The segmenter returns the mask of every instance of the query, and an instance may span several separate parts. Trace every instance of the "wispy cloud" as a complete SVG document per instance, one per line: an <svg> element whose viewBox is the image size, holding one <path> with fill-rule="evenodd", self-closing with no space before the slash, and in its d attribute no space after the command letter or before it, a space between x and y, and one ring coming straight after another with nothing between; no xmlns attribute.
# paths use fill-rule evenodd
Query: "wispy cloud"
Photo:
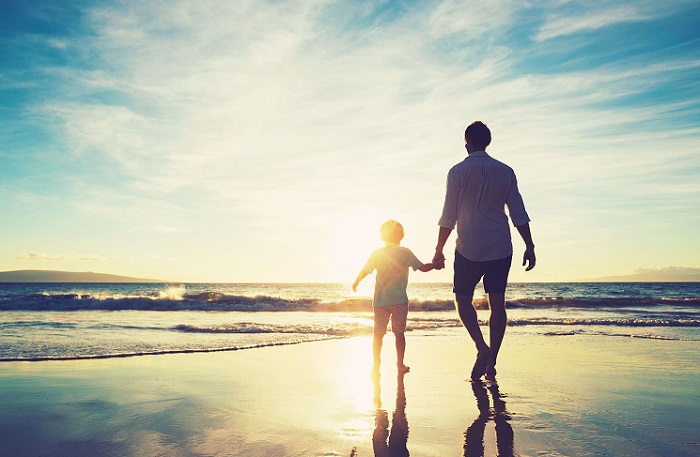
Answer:
<svg viewBox="0 0 700 457"><path fill-rule="evenodd" d="M542 41L566 35L582 32L587 32L611 26L619 23L641 21L649 18L650 15L641 11L634 5L614 5L599 9L596 4L590 4L595 9L592 11L584 11L573 14L569 11L561 15L554 15L548 19L546 23L541 27L536 37L536 41Z"/></svg>
<svg viewBox="0 0 700 457"><path fill-rule="evenodd" d="M18 255L17 258L23 260L33 260L31 261L39 260L43 261L46 260L50 261L61 260L65 257L61 256L51 256L44 253L36 252L32 252L30 253L26 253Z"/></svg>
<svg viewBox="0 0 700 457"><path fill-rule="evenodd" d="M644 0L632 2L603 1L595 2L552 2L553 11L545 14L545 20L535 36L536 41L543 41L574 34L594 31L621 24L647 21L670 15L692 3L683 1L666 4Z"/></svg>
<svg viewBox="0 0 700 457"><path fill-rule="evenodd" d="M21 260L36 261L64 261L68 260L87 261L100 261L115 260L119 258L115 256L104 256L96 254L82 255L51 255L41 252L29 252L27 253L19 254L16 258Z"/></svg>
<svg viewBox="0 0 700 457"><path fill-rule="evenodd" d="M165 258L157 255L149 254L133 254L112 255L90 254L64 255L52 255L41 252L29 252L20 254L15 257L20 260L33 261L78 261L83 262L87 261L92 262L117 261L129 260L132 261L157 260L163 260L174 261L177 259L171 258Z"/></svg>

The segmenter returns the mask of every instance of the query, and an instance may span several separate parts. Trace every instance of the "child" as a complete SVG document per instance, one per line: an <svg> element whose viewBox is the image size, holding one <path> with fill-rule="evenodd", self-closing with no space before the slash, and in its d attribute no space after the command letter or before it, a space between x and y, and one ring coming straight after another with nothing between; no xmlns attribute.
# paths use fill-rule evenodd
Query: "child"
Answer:
<svg viewBox="0 0 700 457"><path fill-rule="evenodd" d="M406 291L408 283L408 267L425 272L434 269L434 264L424 264L418 260L411 250L399 245L405 233L402 226L398 221L388 220L380 227L380 239L385 242L385 247L375 250L370 256L366 264L359 273L352 287L355 292L359 284L367 275L377 270L373 303L374 317L374 326L373 347L374 365L372 371L372 376L377 379L379 375L382 342L390 317L392 324L392 331L395 336L398 373L402 374L409 371L409 367L404 364L405 342L405 333L408 310L408 299Z"/></svg>

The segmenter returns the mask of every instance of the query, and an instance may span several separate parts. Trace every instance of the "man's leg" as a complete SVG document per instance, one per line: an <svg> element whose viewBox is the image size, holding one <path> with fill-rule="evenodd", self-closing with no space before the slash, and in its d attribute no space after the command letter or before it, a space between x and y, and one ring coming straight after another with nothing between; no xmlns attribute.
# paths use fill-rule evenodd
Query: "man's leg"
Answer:
<svg viewBox="0 0 700 457"><path fill-rule="evenodd" d="M480 379L486 372L490 359L490 350L488 346L485 342L478 322L476 310L472 304L473 294L456 294L458 312L463 324L467 330L475 344L478 352L470 377L474 381Z"/></svg>
<svg viewBox="0 0 700 457"><path fill-rule="evenodd" d="M476 309L474 307L472 301L474 296L470 294L461 294L457 293L456 295L457 307L458 313L462 322L475 344L478 351L488 350L490 348L486 344L478 322Z"/></svg>
<svg viewBox="0 0 700 457"><path fill-rule="evenodd" d="M494 368L496 364L498 354L505 334L507 319L505 300L505 293L488 293L490 310L489 329L491 356L489 364L489 368Z"/></svg>
<svg viewBox="0 0 700 457"><path fill-rule="evenodd" d="M490 350L484 339L478 322L476 309L473 305L473 299L474 289L485 273L484 266L484 262L475 262L468 259L457 251L455 252L454 273L454 291L456 296L457 310L461 320L475 344L478 352L471 374L471 378L474 382L482 377L486 372L487 367L490 360Z"/></svg>
<svg viewBox="0 0 700 457"><path fill-rule="evenodd" d="M508 274L511 266L512 256L488 262L486 266L486 272L483 279L484 284L484 288L488 296L490 311L489 328L491 355L486 371L486 379L490 381L495 381L497 357L505 334L507 322L505 295L507 284Z"/></svg>

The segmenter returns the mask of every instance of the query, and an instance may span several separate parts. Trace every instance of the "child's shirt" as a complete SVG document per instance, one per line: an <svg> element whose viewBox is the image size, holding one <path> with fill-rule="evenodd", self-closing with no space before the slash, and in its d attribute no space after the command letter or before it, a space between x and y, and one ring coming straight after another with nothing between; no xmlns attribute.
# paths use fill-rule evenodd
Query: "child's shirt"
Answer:
<svg viewBox="0 0 700 457"><path fill-rule="evenodd" d="M410 249L400 246L387 246L377 249L372 253L363 269L367 274L371 274L376 268L377 272L375 284L373 307L403 304L408 304L407 288L408 282L408 266L415 271L423 265L416 257Z"/></svg>

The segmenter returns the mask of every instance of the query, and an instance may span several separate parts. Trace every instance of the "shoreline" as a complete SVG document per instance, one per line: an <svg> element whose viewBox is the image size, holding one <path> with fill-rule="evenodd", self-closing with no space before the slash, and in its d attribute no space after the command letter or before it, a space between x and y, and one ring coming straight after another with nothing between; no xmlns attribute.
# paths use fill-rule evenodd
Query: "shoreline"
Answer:
<svg viewBox="0 0 700 457"><path fill-rule="evenodd" d="M216 348L188 349L180 349L135 353L124 353L100 355L67 356L63 357L36 357L26 358L10 357L0 358L0 366L4 363L21 362L38 363L42 362L83 361L113 359L140 357L172 355L185 354L202 354L224 352L231 352L256 349L279 346L291 346L300 344L344 338L342 337L328 336L328 337L311 340L284 342L276 342L245 346L240 346Z"/></svg>
<svg viewBox="0 0 700 457"><path fill-rule="evenodd" d="M385 337L380 388L371 383L371 338L364 336L241 351L66 361L0 363L0 436L7 456L119 455L123 456L188 455L275 455L362 456L381 455L382 437L392 437L413 456L464 456L465 445L478 454L480 442L486 455L495 455L497 446L507 442L510 427L513 455L584 456L699 456L700 446L697 393L700 389L696 356L700 342L565 336L536 336L513 332L507 333L499 359L498 393L466 383L474 353L463 329L449 329L436 334L408 332L406 361L412 370L401 379L396 376L392 334Z"/></svg>

